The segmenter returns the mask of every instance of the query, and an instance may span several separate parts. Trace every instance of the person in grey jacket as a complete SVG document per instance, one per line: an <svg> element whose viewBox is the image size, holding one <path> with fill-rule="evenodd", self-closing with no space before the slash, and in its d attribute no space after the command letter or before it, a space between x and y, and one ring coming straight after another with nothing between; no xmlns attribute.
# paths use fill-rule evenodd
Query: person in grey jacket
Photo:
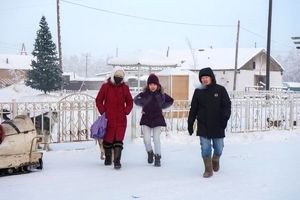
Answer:
<svg viewBox="0 0 300 200"><path fill-rule="evenodd" d="M231 114L231 102L228 93L224 87L216 83L215 76L211 68L202 68L199 73L199 79L203 87L195 89L192 100L189 114L188 119L188 131L191 136L194 131L193 127L195 119L197 119L197 134L200 138L201 150L202 157L204 162L205 170L203 177L210 177L213 175L213 171L219 171L219 161L223 150L224 144L225 130L229 119ZM212 156L212 149L214 150Z"/></svg>

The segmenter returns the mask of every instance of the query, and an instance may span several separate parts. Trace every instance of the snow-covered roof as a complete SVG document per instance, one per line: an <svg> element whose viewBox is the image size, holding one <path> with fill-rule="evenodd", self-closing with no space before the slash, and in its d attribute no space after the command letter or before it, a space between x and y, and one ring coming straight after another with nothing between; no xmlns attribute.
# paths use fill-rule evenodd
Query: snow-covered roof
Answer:
<svg viewBox="0 0 300 200"><path fill-rule="evenodd" d="M300 88L300 82L284 82L282 83L288 87L295 88Z"/></svg>
<svg viewBox="0 0 300 200"><path fill-rule="evenodd" d="M103 81L107 78L98 76L96 77L82 77L78 75L74 72L65 72L64 71L63 76L70 76L70 81Z"/></svg>
<svg viewBox="0 0 300 200"><path fill-rule="evenodd" d="M124 66L134 66L163 67L175 67L179 66L180 62L180 59L176 58L171 58L167 57L160 52L156 51L149 50L144 52L140 51L129 56L120 57L116 57L108 60L106 64L111 65L117 66L115 65Z"/></svg>
<svg viewBox="0 0 300 200"><path fill-rule="evenodd" d="M22 55L4 54L0 54L0 69L14 69L27 70L32 69L31 66L31 61L33 60L33 56L31 55Z"/></svg>
<svg viewBox="0 0 300 200"><path fill-rule="evenodd" d="M126 76L125 76L127 80L132 79L138 79L138 77L133 75L128 75Z"/></svg>
<svg viewBox="0 0 300 200"><path fill-rule="evenodd" d="M142 66L181 66L186 69L193 70L198 70L205 67L210 67L214 70L233 70L235 66L235 48L206 48L204 49L193 49L192 51L188 49L184 50L170 50L167 58L165 52L160 50L154 50L140 51L134 54L127 57L118 57L108 60L108 65L133 66L139 65ZM242 67L254 57L261 53L265 53L265 48L239 48L238 55L238 70ZM271 57L272 61L273 60L283 69L279 62L275 58Z"/></svg>
<svg viewBox="0 0 300 200"><path fill-rule="evenodd" d="M111 71L106 71L108 72L101 72L94 75L98 76L106 76L111 74Z"/></svg>
<svg viewBox="0 0 300 200"><path fill-rule="evenodd" d="M164 76L173 75L184 75L193 76L197 76L197 74L189 70L179 67L177 68L168 68L161 71L156 74L159 75Z"/></svg>
<svg viewBox="0 0 300 200"><path fill-rule="evenodd" d="M198 70L199 68L208 67L212 68L213 70L217 70L234 69L235 63L235 48L209 48L205 49L198 49L194 50L194 59L190 50L178 51L170 51L170 57L180 58L179 57L183 58L184 62L182 66L187 69L194 69ZM238 69L244 66L247 62L260 53L264 51L264 48L239 48L238 57ZM196 68L194 67L196 64Z"/></svg>

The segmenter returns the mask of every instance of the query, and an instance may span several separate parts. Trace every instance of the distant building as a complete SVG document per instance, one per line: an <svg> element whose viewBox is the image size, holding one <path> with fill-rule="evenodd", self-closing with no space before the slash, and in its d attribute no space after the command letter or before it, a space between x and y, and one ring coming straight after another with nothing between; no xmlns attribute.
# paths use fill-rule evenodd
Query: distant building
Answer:
<svg viewBox="0 0 300 200"><path fill-rule="evenodd" d="M33 56L24 54L20 55L0 54L0 88L8 86L25 79L27 72L27 71L31 69L31 61L33 60Z"/></svg>
<svg viewBox="0 0 300 200"><path fill-rule="evenodd" d="M147 52L145 53L140 51L135 54L129 56L112 58L108 60L107 64L113 66L122 66L126 73L125 79L129 86L132 91L137 91L141 90L141 88L145 86L147 78L150 73L157 73L165 69L170 68L175 68L180 66L180 61L176 59L172 59L165 56L157 52Z"/></svg>
<svg viewBox="0 0 300 200"><path fill-rule="evenodd" d="M169 94L176 100L187 100L192 99L192 96L195 88L200 86L199 80L197 74L191 71L182 69L180 68L169 68L171 69L166 69L161 71L157 73L158 77L159 77L160 83L164 89L165 92Z"/></svg>
<svg viewBox="0 0 300 200"><path fill-rule="evenodd" d="M300 92L300 82L283 82L283 85L286 90L291 91Z"/></svg>
<svg viewBox="0 0 300 200"><path fill-rule="evenodd" d="M185 61L182 66L183 68L188 69L197 73L203 68L208 67L212 68L215 74L217 83L225 86L228 91L232 91L234 82L235 58L235 48L220 48L214 49L208 48L210 49L200 49L194 52L194 59L190 52L175 52L174 54L170 53L170 56L180 57L186 60ZM236 91L242 91L252 89L265 89L266 81L266 51L262 48L240 48L238 53L237 72L236 87ZM270 88L279 88L283 86L282 77L284 69L280 63L276 59L271 56L270 63Z"/></svg>
<svg viewBox="0 0 300 200"><path fill-rule="evenodd" d="M207 49L181 50L170 50L166 55L164 51L155 51L151 50L134 54L127 57L118 57L108 60L108 64L114 66L118 65L123 67L130 80L129 84L132 89L143 86L145 84L136 84L137 81L144 81L143 77L149 75L149 73L157 73L157 74L166 69L163 76L167 77L166 73L170 71L169 81L171 77L174 82L169 88L175 91L176 83L181 82L185 84L186 88L190 88L191 84L186 81L190 81L189 75L182 71L183 76L179 78L180 71L177 70L173 71L167 69L178 68L188 70L198 74L200 69L208 67L212 68L215 74L217 83L221 84L229 91L233 91L235 68L235 48L209 48ZM236 91L255 90L261 90L265 89L266 81L266 51L262 48L239 48L238 55L236 83ZM282 77L284 69L280 63L274 58L271 55L270 64L270 89L275 88L282 88L283 84ZM182 98L186 96L190 98L190 94L182 94L177 97Z"/></svg>
<svg viewBox="0 0 300 200"><path fill-rule="evenodd" d="M105 80L105 78L103 77L82 77L78 76L75 72L64 72L63 75L64 83L64 87L62 87L66 90L75 91L95 90L99 90L100 87Z"/></svg>

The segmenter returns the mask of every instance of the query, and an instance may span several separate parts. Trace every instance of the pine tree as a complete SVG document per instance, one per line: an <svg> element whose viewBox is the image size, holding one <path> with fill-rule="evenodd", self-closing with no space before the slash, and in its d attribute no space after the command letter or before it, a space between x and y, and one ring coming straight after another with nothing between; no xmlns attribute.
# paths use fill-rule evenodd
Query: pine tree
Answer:
<svg viewBox="0 0 300 200"><path fill-rule="evenodd" d="M39 24L40 28L37 32L37 36L35 40L34 49L32 53L35 59L31 62L32 70L28 71L27 75L27 79L25 82L26 85L36 89L44 91L45 95L48 92L57 90L61 89L63 83L62 74L61 68L60 68L57 55L56 46L52 40L52 38L45 16L42 17Z"/></svg>

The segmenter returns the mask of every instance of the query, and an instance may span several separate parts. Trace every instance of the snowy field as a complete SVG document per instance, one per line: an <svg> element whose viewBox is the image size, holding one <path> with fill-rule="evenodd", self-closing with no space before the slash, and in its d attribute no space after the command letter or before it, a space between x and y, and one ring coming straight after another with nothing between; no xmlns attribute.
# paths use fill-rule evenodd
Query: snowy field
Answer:
<svg viewBox="0 0 300 200"><path fill-rule="evenodd" d="M65 144L52 144L53 151L44 152L44 169L27 174L2 177L0 178L1 200L21 199L26 200L51 200L55 199L70 200L99 200L103 199L116 200L138 199L151 200L197 199L224 200L300 200L300 161L299 157L300 145L300 130L291 132L286 131L240 134L228 134L225 140L224 154L221 159L221 170L208 179L202 178L204 168L200 155L200 148L197 136L177 135L162 136L162 168L147 164L143 141L139 138L133 141L129 140L129 133L126 139L122 159L122 170L114 170L112 166L104 166L103 161L99 159L99 151L94 142L89 142Z"/></svg>

